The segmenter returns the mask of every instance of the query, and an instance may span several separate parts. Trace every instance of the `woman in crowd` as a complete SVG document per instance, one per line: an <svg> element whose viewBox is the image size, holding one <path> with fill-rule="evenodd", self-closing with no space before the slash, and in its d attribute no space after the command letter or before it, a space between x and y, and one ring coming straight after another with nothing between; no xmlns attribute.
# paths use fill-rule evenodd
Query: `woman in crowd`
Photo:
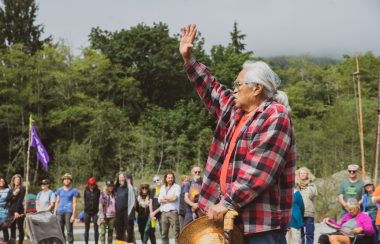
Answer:
<svg viewBox="0 0 380 244"><path fill-rule="evenodd" d="M375 223L378 208L376 203L374 202L373 201L373 196L375 189L375 187L371 180L365 180L364 183L364 195L363 195L361 200L360 200L362 212L366 213L371 217L375 232L374 235L374 240L377 240L377 231Z"/></svg>
<svg viewBox="0 0 380 244"><path fill-rule="evenodd" d="M9 206L9 214L10 216L14 216L15 220L14 221L11 225L11 238L13 242L16 240L16 226L17 226L19 233L19 244L22 244L24 239L24 222L25 218L23 200L24 202L25 192L25 188L22 184L22 179L21 175L17 174L12 177L11 182L11 194Z"/></svg>
<svg viewBox="0 0 380 244"><path fill-rule="evenodd" d="M96 180L94 177L92 177L88 179L87 184L84 191L84 213L85 231L84 235L85 243L88 244L89 240L89 233L91 220L92 220L94 228L94 236L95 244L98 244L99 233L98 230L98 217L99 207L100 191L98 188Z"/></svg>
<svg viewBox="0 0 380 244"><path fill-rule="evenodd" d="M309 169L305 167L302 167L296 171L296 183L302 196L305 208L304 215L304 228L301 229L301 233L302 243L310 244L314 244L314 232L315 228L314 224L315 204L314 202L317 195L317 190L316 186L314 182L315 178L311 173Z"/></svg>
<svg viewBox="0 0 380 244"><path fill-rule="evenodd" d="M135 205L135 192L133 187L127 179L127 174L123 173L118 174L118 179L115 186L115 204L116 212L115 216L116 216L115 220L116 240L126 241L129 242L133 242L133 235L128 235L128 237L124 236L127 230L129 220L129 216L131 216L135 213L133 212Z"/></svg>
<svg viewBox="0 0 380 244"><path fill-rule="evenodd" d="M355 198L350 198L347 202L348 213L344 215L344 216L339 223L334 221L329 218L325 218L323 221L326 223L328 222L338 228L338 231L330 234L324 234L319 237L318 243L325 244L334 243L347 244L355 242L355 244L368 244L373 243L374 230L371 217L366 213L361 212L359 203ZM359 236L360 233L363 236Z"/></svg>
<svg viewBox="0 0 380 244"><path fill-rule="evenodd" d="M139 231L141 236L141 240L143 240L143 243L147 243L147 240L144 241L144 234L145 228L149 218L149 213L150 213L149 209L149 205L151 200L150 195L150 189L149 184L141 184L140 187L139 191L138 198L137 197L138 204L137 208L138 216L137 218ZM149 237L152 244L156 243L155 235L151 233L150 233Z"/></svg>
<svg viewBox="0 0 380 244"><path fill-rule="evenodd" d="M108 234L107 238L108 242L108 244L111 244L113 239L113 231L115 224L115 201L114 184L113 180L110 179L106 181L106 187L105 191L101 193L99 201L100 205L99 213L100 227L100 240L101 244L105 244L106 231L107 229Z"/></svg>
<svg viewBox="0 0 380 244"><path fill-rule="evenodd" d="M9 241L9 237L8 228L1 225L9 218L8 207L8 202L11 196L10 193L11 193L9 187L8 189L8 184L5 178L5 177L0 176L0 226L2 226L4 241L7 243Z"/></svg>

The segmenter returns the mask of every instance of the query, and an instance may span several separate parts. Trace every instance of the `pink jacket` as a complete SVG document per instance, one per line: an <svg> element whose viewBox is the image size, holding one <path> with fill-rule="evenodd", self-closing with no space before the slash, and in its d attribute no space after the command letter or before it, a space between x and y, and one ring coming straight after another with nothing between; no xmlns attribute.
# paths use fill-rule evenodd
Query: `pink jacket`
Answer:
<svg viewBox="0 0 380 244"><path fill-rule="evenodd" d="M371 217L368 214L361 212L355 217L355 219L359 227L363 228L363 233L366 235L371 236L374 234L374 230ZM339 226L343 226L344 222L345 223L352 218L351 214L348 213L344 215L340 222L340 223L330 220L333 223Z"/></svg>

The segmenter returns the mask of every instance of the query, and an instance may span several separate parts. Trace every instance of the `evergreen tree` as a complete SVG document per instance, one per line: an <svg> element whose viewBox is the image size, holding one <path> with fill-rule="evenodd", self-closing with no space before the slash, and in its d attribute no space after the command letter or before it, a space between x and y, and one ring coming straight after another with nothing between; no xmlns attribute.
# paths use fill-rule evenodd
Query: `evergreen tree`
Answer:
<svg viewBox="0 0 380 244"><path fill-rule="evenodd" d="M241 34L241 32L238 28L238 23L235 21L234 23L233 30L230 34L231 38L231 44L235 53L239 54L243 52L245 49L246 44L243 43L243 41L246 36L245 34Z"/></svg>
<svg viewBox="0 0 380 244"><path fill-rule="evenodd" d="M34 53L41 48L44 43L51 43L51 37L41 40L41 36L43 32L43 25L36 25L35 21L38 8L34 0L2 0L3 5L0 9L0 46L4 48L11 46L17 43L23 44L26 49L29 53Z"/></svg>

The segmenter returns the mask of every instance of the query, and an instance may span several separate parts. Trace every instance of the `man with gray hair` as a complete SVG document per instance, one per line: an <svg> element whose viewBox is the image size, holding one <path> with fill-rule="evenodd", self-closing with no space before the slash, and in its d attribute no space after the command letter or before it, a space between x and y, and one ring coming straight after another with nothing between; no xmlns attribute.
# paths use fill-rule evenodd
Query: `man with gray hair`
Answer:
<svg viewBox="0 0 380 244"><path fill-rule="evenodd" d="M364 185L362 180L358 178L358 174L359 166L356 164L351 164L347 166L348 179L346 179L341 183L338 198L338 200L342 207L342 216L344 216L348 211L347 201L349 198L353 198L359 201L362 198L363 194Z"/></svg>
<svg viewBox="0 0 380 244"><path fill-rule="evenodd" d="M288 108L280 103L288 104L286 94L277 90L280 83L279 78L265 62L246 62L234 83L234 90L228 89L216 80L205 66L197 61L192 55L193 42L197 33L196 25L190 25L182 29L182 36L179 49L184 61L187 74L205 105L218 121L208 158L204 169L205 175L200 194L198 205L213 221L221 221L228 210L235 210L239 212L237 221L244 233L244 243L286 243L285 235L289 223L293 196L293 189L295 178L295 138Z"/></svg>

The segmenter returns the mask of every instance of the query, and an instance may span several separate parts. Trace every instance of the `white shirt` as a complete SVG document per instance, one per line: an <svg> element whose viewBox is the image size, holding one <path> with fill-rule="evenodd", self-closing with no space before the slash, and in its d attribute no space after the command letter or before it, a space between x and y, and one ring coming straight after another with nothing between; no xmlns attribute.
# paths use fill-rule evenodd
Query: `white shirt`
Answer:
<svg viewBox="0 0 380 244"><path fill-rule="evenodd" d="M161 187L160 194L158 200L160 203L160 211L162 212L177 211L178 213L179 209L179 200L181 189L179 185L178 184L174 184L170 187L165 186ZM167 197L173 197L176 196L177 198L175 202L161 203L161 199Z"/></svg>

